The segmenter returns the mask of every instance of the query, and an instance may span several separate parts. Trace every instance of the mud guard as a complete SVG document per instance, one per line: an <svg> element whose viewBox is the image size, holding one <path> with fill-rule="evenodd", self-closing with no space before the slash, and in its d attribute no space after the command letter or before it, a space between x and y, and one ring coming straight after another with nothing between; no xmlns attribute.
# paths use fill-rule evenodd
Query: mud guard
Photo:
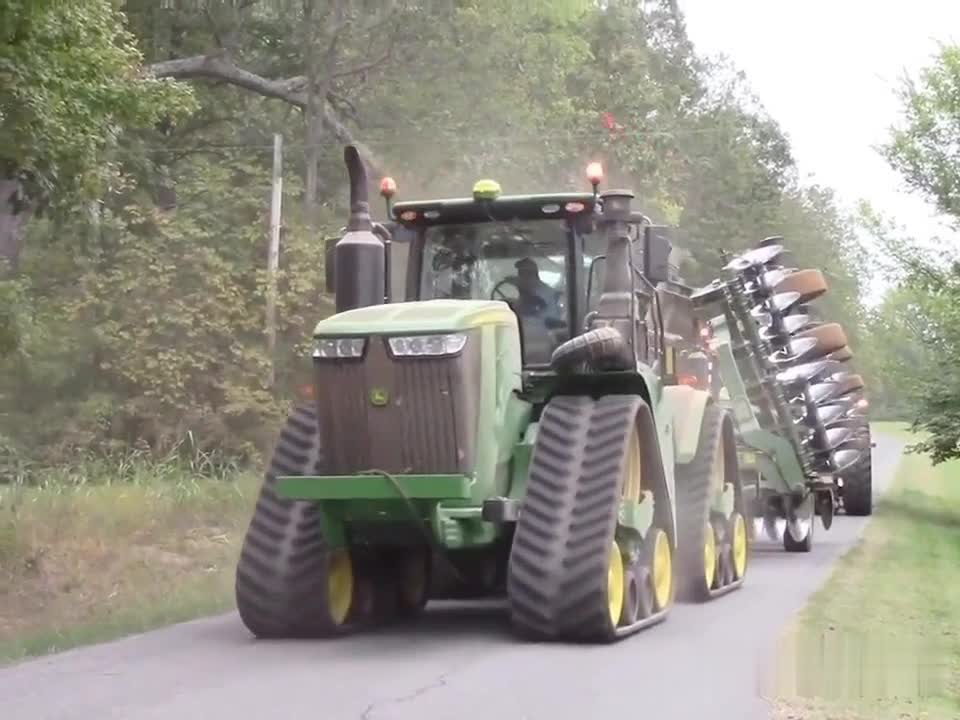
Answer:
<svg viewBox="0 0 960 720"><path fill-rule="evenodd" d="M684 385L674 385L663 388L663 401L673 427L674 447L674 461L676 465L683 465L692 461L697 451L705 408L712 401L710 393Z"/></svg>

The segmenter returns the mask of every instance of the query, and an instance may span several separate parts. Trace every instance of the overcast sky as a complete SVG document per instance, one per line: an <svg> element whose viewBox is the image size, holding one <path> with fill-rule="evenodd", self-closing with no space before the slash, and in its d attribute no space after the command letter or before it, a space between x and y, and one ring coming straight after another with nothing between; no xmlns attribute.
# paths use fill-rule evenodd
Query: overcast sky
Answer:
<svg viewBox="0 0 960 720"><path fill-rule="evenodd" d="M918 239L937 234L960 246L960 237L937 223L932 207L905 189L901 179L871 147L886 140L889 126L899 122L898 101L894 93L905 70L915 77L918 70L929 63L939 41L960 41L960 0L803 0L677 0L686 20L689 35L701 54L723 53L746 74L754 93L789 136L802 177L834 188L845 202L852 204L861 196L893 217Z"/></svg>

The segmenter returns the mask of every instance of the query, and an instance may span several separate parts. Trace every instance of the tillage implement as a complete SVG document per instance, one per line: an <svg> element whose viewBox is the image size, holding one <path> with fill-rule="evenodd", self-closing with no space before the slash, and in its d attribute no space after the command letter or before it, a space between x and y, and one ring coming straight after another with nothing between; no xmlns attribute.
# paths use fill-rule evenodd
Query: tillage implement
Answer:
<svg viewBox="0 0 960 720"><path fill-rule="evenodd" d="M846 368L853 355L841 325L820 319L815 302L829 290L821 271L790 267L782 237L773 237L726 263L724 276L690 296L710 335L711 352L723 386L717 400L733 413L737 429L740 475L751 522L751 538L762 526L770 538L781 542L788 552L807 552L812 548L814 519L818 514L825 529L829 529L837 508L851 515L869 515L872 511L871 441L863 379Z"/></svg>

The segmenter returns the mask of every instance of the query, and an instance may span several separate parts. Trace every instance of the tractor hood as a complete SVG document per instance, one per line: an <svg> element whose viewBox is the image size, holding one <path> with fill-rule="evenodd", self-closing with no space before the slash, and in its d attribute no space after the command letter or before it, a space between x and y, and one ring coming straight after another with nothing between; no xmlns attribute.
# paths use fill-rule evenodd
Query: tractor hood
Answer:
<svg viewBox="0 0 960 720"><path fill-rule="evenodd" d="M383 333L412 333L455 332L488 325L506 325L517 328L517 319L507 304L501 301L436 299L435 300L394 303L368 306L347 311L334 315L319 322L314 329L314 336L351 335L367 335Z"/></svg>

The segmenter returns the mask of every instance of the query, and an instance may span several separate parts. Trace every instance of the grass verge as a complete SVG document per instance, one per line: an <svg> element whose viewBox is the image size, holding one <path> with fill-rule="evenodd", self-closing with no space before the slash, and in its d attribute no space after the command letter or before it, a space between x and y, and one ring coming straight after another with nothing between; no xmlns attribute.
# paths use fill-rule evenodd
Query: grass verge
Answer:
<svg viewBox="0 0 960 720"><path fill-rule="evenodd" d="M233 574L242 536L252 511L259 478L248 473L229 480L202 478L182 468L146 464L109 472L110 481L102 480L103 467L86 472L73 469L69 478L51 472L39 486L0 485L0 664L90 643L98 642L229 609L233 603Z"/></svg>
<svg viewBox="0 0 960 720"><path fill-rule="evenodd" d="M783 639L777 676L778 720L944 720L960 718L960 461L933 467L924 455L904 455L891 488L878 505L861 541L840 560L829 581L814 596ZM878 423L874 432L896 435L908 442L916 440L902 423Z"/></svg>

